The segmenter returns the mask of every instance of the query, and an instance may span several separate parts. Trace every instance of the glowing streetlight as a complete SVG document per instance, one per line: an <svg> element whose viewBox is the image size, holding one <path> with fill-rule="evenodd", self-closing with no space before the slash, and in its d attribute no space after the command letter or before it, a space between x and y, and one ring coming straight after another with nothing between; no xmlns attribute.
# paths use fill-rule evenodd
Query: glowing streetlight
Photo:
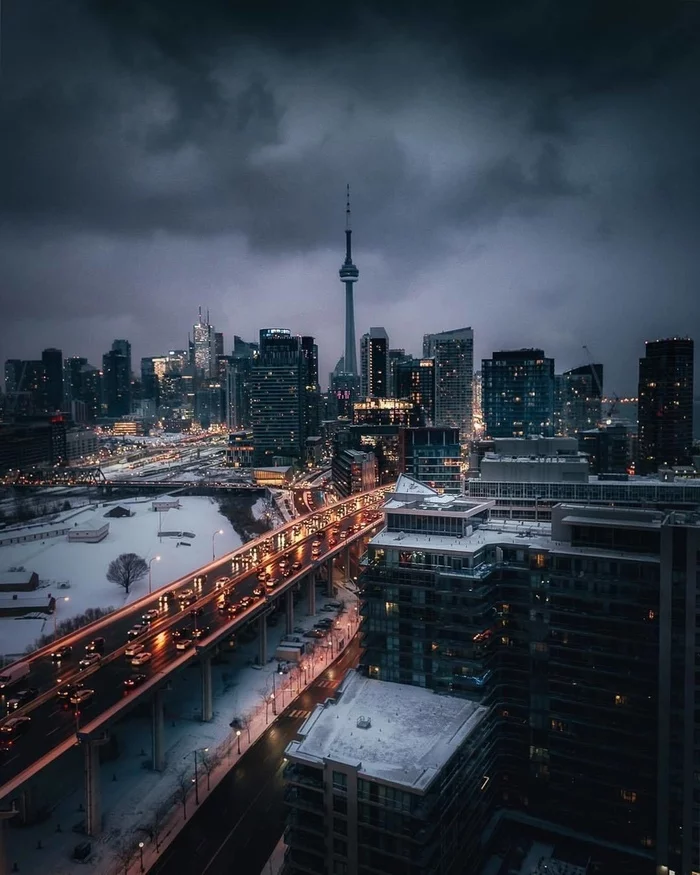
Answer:
<svg viewBox="0 0 700 875"><path fill-rule="evenodd" d="M150 559L148 563L148 576L149 586L148 590L150 595L152 591L152 585L151 566L154 561L160 561L161 557L159 556L155 556Z"/></svg>
<svg viewBox="0 0 700 875"><path fill-rule="evenodd" d="M237 743L238 755L242 754L241 753L241 745L240 740L241 734L241 730L236 730Z"/></svg>
<svg viewBox="0 0 700 875"><path fill-rule="evenodd" d="M54 636L58 635L57 634L57 621L58 605L60 601L67 602L70 600L70 597L67 596L54 600L53 622L54 628Z"/></svg>
<svg viewBox="0 0 700 875"><path fill-rule="evenodd" d="M223 535L224 533L223 529L219 529L212 534L212 561L216 560L215 559L215 537L218 535Z"/></svg>
<svg viewBox="0 0 700 875"><path fill-rule="evenodd" d="M143 853L144 843L142 840L140 843L139 841L140 861L140 869L141 873L144 873L145 869L144 868Z"/></svg>

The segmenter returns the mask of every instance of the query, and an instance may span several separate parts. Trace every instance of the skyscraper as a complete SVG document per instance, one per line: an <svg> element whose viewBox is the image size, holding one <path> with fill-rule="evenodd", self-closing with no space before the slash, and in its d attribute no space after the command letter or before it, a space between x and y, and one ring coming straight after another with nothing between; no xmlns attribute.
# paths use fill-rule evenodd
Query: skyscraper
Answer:
<svg viewBox="0 0 700 875"><path fill-rule="evenodd" d="M216 350L216 334L213 327L209 322L209 312L205 320L200 306L199 310L198 321L193 327L193 363L199 377L209 378L215 376Z"/></svg>
<svg viewBox="0 0 700 875"><path fill-rule="evenodd" d="M103 356L103 398L108 417L116 418L127 416L131 413L131 383L130 360L130 345L128 345L129 358L124 354L125 350L123 344L127 341L115 341L111 350Z"/></svg>
<svg viewBox="0 0 700 875"><path fill-rule="evenodd" d="M483 413L486 435L491 438L504 437L527 437L531 435L553 436L554 388L554 360L545 357L542 349L522 349L518 350L494 352L492 359L482 360L482 373Z"/></svg>
<svg viewBox="0 0 700 875"><path fill-rule="evenodd" d="M651 473L661 465L685 465L690 463L692 452L693 388L694 344L690 338L673 338L646 343L645 357L639 360L638 411L639 437L638 473Z"/></svg>
<svg viewBox="0 0 700 875"><path fill-rule="evenodd" d="M63 410L63 359L61 349L48 348L42 351L42 362L44 367L45 377L45 393L47 412L54 412Z"/></svg>
<svg viewBox="0 0 700 875"><path fill-rule="evenodd" d="M288 329L261 329L259 354L253 361L250 378L251 394L251 416L256 464L273 464L274 457L297 458L301 455L302 444L301 433L301 373L300 338L291 334Z"/></svg>
<svg viewBox="0 0 700 875"><path fill-rule="evenodd" d="M303 442L310 437L320 435L320 389L318 377L318 348L312 336L302 336L300 346L301 417L301 437Z"/></svg>
<svg viewBox="0 0 700 875"><path fill-rule="evenodd" d="M389 341L387 333L383 327L372 327L369 332L362 336L360 346L361 368L361 381L360 394L362 398L375 397L388 397L389 361L388 363Z"/></svg>
<svg viewBox="0 0 700 875"><path fill-rule="evenodd" d="M434 357L436 386L435 395L435 425L460 428L462 440L471 437L473 429L472 411L473 401L473 330L469 327L424 336L423 345L423 358Z"/></svg>
<svg viewBox="0 0 700 875"><path fill-rule="evenodd" d="M344 368L346 374L357 375L357 359L356 348L353 285L359 279L359 271L352 261L351 242L351 233L350 190L348 184L347 189L346 212L346 255L345 260L339 271L340 280L345 285L346 299Z"/></svg>
<svg viewBox="0 0 700 875"><path fill-rule="evenodd" d="M603 379L603 364L592 364L576 368L555 376L555 429L558 434L569 436L577 436L581 431L595 428L601 420L601 406Z"/></svg>
<svg viewBox="0 0 700 875"><path fill-rule="evenodd" d="M402 399L409 399L419 406L423 412L423 418L427 424L432 424L435 419L435 358L412 359L408 357L403 361L397 363L395 371L395 397Z"/></svg>

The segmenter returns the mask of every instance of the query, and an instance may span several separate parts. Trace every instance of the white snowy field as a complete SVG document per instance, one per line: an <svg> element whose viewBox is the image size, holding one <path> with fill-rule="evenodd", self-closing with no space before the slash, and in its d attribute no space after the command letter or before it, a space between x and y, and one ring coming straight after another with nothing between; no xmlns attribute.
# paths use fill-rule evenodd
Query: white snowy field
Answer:
<svg viewBox="0 0 700 875"><path fill-rule="evenodd" d="M106 572L110 561L125 552L135 552L147 561L160 555L151 565L152 586L154 590L203 566L212 560L212 537L214 532L224 531L213 538L216 555L220 556L240 546L241 540L226 518L219 513L218 503L210 497L179 497L181 507L160 514L150 508L154 498L113 501L90 506L71 516L71 521L80 525L91 519L110 523L108 536L98 544L68 542L66 536L0 547L0 572L19 567L38 573L42 593L50 593L59 599L56 616L58 622L83 613L89 608L119 608L148 593L148 576L135 584L127 596L121 587L106 580ZM54 618L41 615L35 618L0 618L0 657L10 658L20 655L42 635L53 631ZM129 509L135 516L106 520L103 515L116 505ZM183 532L183 536L158 538L160 516L163 531Z"/></svg>
<svg viewBox="0 0 700 875"><path fill-rule="evenodd" d="M222 757L220 764L210 775L212 789L237 760L237 738L229 725L234 717L248 717L252 744L274 719L272 708L263 704L262 694L270 695L275 675L275 697L281 711L291 700L290 686L297 690L303 680L307 683L325 671L333 656L326 642L319 642L314 655L306 658L307 674L279 675L273 654L285 631L285 623L268 628L269 663L258 671L250 665L258 653L257 640L240 646L223 664L213 664L214 712L212 722L202 723L200 682L196 667L181 673L177 688L177 706L166 706L166 768L159 773L143 767L151 752L151 715L130 717L114 728L121 738L119 759L101 765L102 808L105 820L103 833L93 842L92 867L109 875L121 875L127 867L130 875L140 872L138 853L132 859L132 866L119 865L120 848L145 841L144 857L148 867L159 856L147 832L153 827L156 811L165 805L168 811L159 828L161 851L182 824L182 807L172 801L181 774L194 775L194 750L200 751L199 793L202 800L207 796L207 776L201 765L201 754L205 749ZM83 786L78 783L52 811L49 821L28 828L6 830L7 858L21 872L49 871L54 875L70 875L78 866L69 859L74 846L85 837L71 831L69 827L82 819ZM347 641L357 627L356 597L339 586L339 597L348 607L342 616L342 627L333 634L337 642L341 636ZM326 600L318 590L316 601L317 617L308 616L305 595L295 609L295 624L309 629L320 616L330 616L320 610ZM241 737L241 754L250 746L245 729ZM187 801L188 816L195 808L193 791ZM333 669L324 684L333 687ZM294 716L307 716L308 712L294 712Z"/></svg>

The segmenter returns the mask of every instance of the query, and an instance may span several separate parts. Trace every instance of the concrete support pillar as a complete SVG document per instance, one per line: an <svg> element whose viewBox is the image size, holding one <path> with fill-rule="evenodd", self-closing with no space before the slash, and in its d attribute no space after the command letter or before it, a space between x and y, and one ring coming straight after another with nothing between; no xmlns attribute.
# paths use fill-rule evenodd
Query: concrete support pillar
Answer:
<svg viewBox="0 0 700 875"><path fill-rule="evenodd" d="M6 822L17 814L18 812L14 809L0 811L0 875L8 875L11 871L11 865L7 859Z"/></svg>
<svg viewBox="0 0 700 875"><path fill-rule="evenodd" d="M211 664L211 655L207 654L200 654L200 663L202 679L202 722L210 722L213 717L212 667Z"/></svg>
<svg viewBox="0 0 700 875"><path fill-rule="evenodd" d="M152 769L156 771L163 771L165 766L164 745L164 690L159 689L155 692L152 704Z"/></svg>
<svg viewBox="0 0 700 875"><path fill-rule="evenodd" d="M292 590L291 589L286 592L286 633L289 634L293 632L294 624L294 603Z"/></svg>
<svg viewBox="0 0 700 875"><path fill-rule="evenodd" d="M267 624L266 615L260 616L258 621L259 631L259 653L258 658L259 664L263 666L267 664Z"/></svg>
<svg viewBox="0 0 700 875"><path fill-rule="evenodd" d="M100 774L99 751L99 743L91 740L83 740L84 758L85 800L85 833L94 838L100 834L102 827Z"/></svg>
<svg viewBox="0 0 700 875"><path fill-rule="evenodd" d="M328 567L326 585L326 597L333 597L333 580L334 562L333 558L328 560Z"/></svg>
<svg viewBox="0 0 700 875"><path fill-rule="evenodd" d="M309 572L307 577L308 595L308 615L312 616L316 614L315 601L316 592L315 585L315 571L313 570Z"/></svg>

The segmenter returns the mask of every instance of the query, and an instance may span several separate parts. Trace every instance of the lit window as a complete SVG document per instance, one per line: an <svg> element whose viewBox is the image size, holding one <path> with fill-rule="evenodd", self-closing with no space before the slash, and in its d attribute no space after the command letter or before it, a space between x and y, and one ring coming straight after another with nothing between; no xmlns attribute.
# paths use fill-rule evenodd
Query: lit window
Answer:
<svg viewBox="0 0 700 875"><path fill-rule="evenodd" d="M630 803L635 803L637 799L637 795L635 791L622 789L620 792L621 797L625 802Z"/></svg>
<svg viewBox="0 0 700 875"><path fill-rule="evenodd" d="M624 706L628 704L628 697L620 694L615 694L615 706Z"/></svg>

